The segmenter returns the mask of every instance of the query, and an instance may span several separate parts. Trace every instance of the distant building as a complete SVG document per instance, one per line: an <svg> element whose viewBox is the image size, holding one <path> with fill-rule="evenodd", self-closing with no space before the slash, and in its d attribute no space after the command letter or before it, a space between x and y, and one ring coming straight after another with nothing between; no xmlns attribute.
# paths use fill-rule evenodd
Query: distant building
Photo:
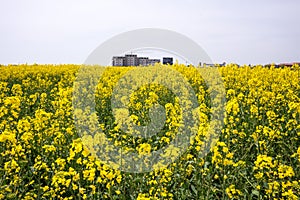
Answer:
<svg viewBox="0 0 300 200"><path fill-rule="evenodd" d="M275 64L275 68L277 68L290 67L290 68L296 65L300 66L300 62L294 62L290 63L285 63ZM268 65L264 65L269 67L272 65L270 64Z"/></svg>
<svg viewBox="0 0 300 200"><path fill-rule="evenodd" d="M216 64L208 63L203 63L203 66L206 67L214 67L215 65Z"/></svg>
<svg viewBox="0 0 300 200"><path fill-rule="evenodd" d="M125 66L138 66L138 59L137 55L129 54L127 55L125 55Z"/></svg>
<svg viewBox="0 0 300 200"><path fill-rule="evenodd" d="M137 57L137 55L133 54L127 54L124 56L114 56L112 59L112 65L115 66L137 66L141 65L144 66L153 65L156 63L160 63L160 59L150 59L147 57Z"/></svg>
<svg viewBox="0 0 300 200"><path fill-rule="evenodd" d="M125 62L125 57L119 56L114 56L112 59L112 65L115 66L124 66Z"/></svg>
<svg viewBox="0 0 300 200"><path fill-rule="evenodd" d="M149 58L147 57L138 57L138 64L144 66L150 65L149 64Z"/></svg>
<svg viewBox="0 0 300 200"><path fill-rule="evenodd" d="M226 66L226 62L222 62L224 63L220 64L220 66Z"/></svg>
<svg viewBox="0 0 300 200"><path fill-rule="evenodd" d="M171 57L163 57L163 64L168 64L173 65L173 58Z"/></svg>
<svg viewBox="0 0 300 200"><path fill-rule="evenodd" d="M155 65L155 63L160 63L160 59L148 59L148 65Z"/></svg>

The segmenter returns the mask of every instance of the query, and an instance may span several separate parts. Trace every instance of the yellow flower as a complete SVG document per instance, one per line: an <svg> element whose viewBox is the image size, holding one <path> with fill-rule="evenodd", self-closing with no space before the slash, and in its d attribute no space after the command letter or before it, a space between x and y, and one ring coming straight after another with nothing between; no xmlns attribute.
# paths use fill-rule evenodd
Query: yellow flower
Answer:
<svg viewBox="0 0 300 200"><path fill-rule="evenodd" d="M120 195L121 193L121 191L119 190L117 190L115 191L117 195Z"/></svg>
<svg viewBox="0 0 300 200"><path fill-rule="evenodd" d="M148 155L150 153L151 149L151 145L147 143L144 143L140 145L139 146L137 149L139 154L142 155Z"/></svg>
<svg viewBox="0 0 300 200"><path fill-rule="evenodd" d="M238 198L238 196L242 195L241 191L235 188L235 185L231 184L233 185L231 185L225 190L227 195L228 195L229 198Z"/></svg>
<svg viewBox="0 0 300 200"><path fill-rule="evenodd" d="M56 147L52 145L45 145L41 148L45 149L46 154L48 152L55 152L56 151Z"/></svg>

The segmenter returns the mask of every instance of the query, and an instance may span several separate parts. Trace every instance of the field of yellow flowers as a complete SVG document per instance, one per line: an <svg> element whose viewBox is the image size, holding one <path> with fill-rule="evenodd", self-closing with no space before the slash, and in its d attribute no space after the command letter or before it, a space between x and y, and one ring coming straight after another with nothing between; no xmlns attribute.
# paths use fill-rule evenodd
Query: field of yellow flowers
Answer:
<svg viewBox="0 0 300 200"><path fill-rule="evenodd" d="M218 68L223 80L226 91L226 100L224 124L217 142L206 156L201 156L201 147L205 125L210 119L211 100L208 95L209 91L200 75L195 72L195 68L177 64L168 67L178 71L186 78L196 94L201 110L201 125L186 152L168 166L144 173L130 173L113 168L97 158L83 142L74 124L74 112L72 104L74 82L81 66L75 65L16 65L0 66L0 199L153 199L300 199L300 66L289 68L265 68L261 66L247 66L239 67L233 64ZM108 67L99 81L95 95L96 108L99 125L104 129L103 135L116 145L126 147L128 151L135 151L142 156L168 145L176 135L176 131L180 125L181 113L176 95L166 88L158 85L149 84L141 87L131 95L129 100L131 120L137 125L143 125L149 123L149 108L156 103L164 106L166 113L166 121L161 131L153 137L143 138L122 132L115 123L123 117L114 116L111 106L111 96L115 85L122 76L133 68Z"/></svg>

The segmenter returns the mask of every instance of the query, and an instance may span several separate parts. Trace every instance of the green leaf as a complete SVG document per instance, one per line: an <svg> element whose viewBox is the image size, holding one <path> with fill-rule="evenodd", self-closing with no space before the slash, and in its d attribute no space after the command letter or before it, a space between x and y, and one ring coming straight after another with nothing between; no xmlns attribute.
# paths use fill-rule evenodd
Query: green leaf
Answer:
<svg viewBox="0 0 300 200"><path fill-rule="evenodd" d="M259 191L257 190L253 190L252 193L253 195L258 196L259 196Z"/></svg>
<svg viewBox="0 0 300 200"><path fill-rule="evenodd" d="M193 186L195 185L191 185L191 188L193 192L197 195L197 191L195 187Z"/></svg>

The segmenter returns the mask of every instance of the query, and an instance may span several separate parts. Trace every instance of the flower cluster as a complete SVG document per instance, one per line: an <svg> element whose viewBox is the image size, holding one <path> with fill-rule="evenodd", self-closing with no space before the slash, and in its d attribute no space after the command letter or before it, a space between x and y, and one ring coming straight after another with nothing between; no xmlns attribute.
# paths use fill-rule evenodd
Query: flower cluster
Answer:
<svg viewBox="0 0 300 200"><path fill-rule="evenodd" d="M182 105L191 106L189 99L181 99L170 88L157 84L147 84L134 88L115 86L120 83L130 85L125 77L133 67L109 67L105 69L95 88L95 110L96 114L79 122L83 127L98 124L92 135L80 135L74 121L74 116L86 116L90 109L89 107L74 110L73 105L74 85L80 65L36 65L0 66L0 165L0 199L159 199L299 199L300 190L300 68L296 65L291 68L237 66L233 64L218 67L226 92L226 104L224 108L224 126L216 133L217 137L208 153L204 154L209 136L209 127L212 123L212 102L219 102L222 98L210 99L211 90L197 68L176 64L172 66L158 66L175 70L183 76L195 93L199 107L187 115L199 117L199 125L189 124L189 129L196 130L197 134L189 139L189 146L185 152L181 154L178 148L172 143L181 132L185 114ZM102 147L107 142L127 153L135 153L149 165L153 164L148 160L148 156L160 149L167 148L163 156L175 158L167 165L156 163L154 170L143 173L122 172L117 165L101 160L109 155L98 155L96 147ZM153 123L153 119L165 119L155 135L148 131L150 137L143 137L144 129L135 129ZM126 105L126 108L111 105L113 100L119 105ZM176 83L173 87L179 90L182 85ZM166 119L154 112L161 112L161 108ZM133 92L129 95L125 95L128 88ZM87 90L91 88L82 88L82 95ZM143 82L142 77L135 82ZM113 94L118 87L119 93ZM103 131L97 133L98 128ZM134 158L131 164L135 164Z"/></svg>

